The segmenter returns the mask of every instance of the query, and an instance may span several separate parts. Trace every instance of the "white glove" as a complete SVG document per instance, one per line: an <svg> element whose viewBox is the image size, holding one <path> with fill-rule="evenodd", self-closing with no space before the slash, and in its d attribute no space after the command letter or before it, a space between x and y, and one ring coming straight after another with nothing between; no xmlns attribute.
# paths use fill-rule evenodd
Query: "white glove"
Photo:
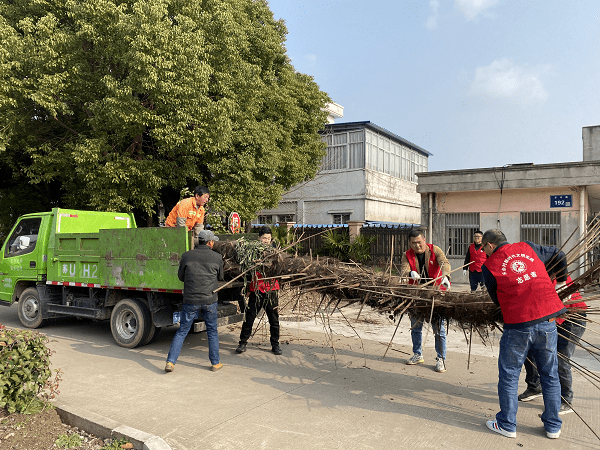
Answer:
<svg viewBox="0 0 600 450"><path fill-rule="evenodd" d="M411 279L412 278L416 280L421 278L419 274L415 271L411 271L409 275Z"/></svg>
<svg viewBox="0 0 600 450"><path fill-rule="evenodd" d="M441 286L445 287L448 291L450 288L450 281L445 275L442 279Z"/></svg>
<svg viewBox="0 0 600 450"><path fill-rule="evenodd" d="M557 282L555 288L556 291L558 291L564 287L566 286L566 282ZM571 299L571 295L569 295L561 300L564 302L568 301Z"/></svg>
<svg viewBox="0 0 600 450"><path fill-rule="evenodd" d="M463 272L463 276L467 277L468 275L468 270L464 269Z"/></svg>

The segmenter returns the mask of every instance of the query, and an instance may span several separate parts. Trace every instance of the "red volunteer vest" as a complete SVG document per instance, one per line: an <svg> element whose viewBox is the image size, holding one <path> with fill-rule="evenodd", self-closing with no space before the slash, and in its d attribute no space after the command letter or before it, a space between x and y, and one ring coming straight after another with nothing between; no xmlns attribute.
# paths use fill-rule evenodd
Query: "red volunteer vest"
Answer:
<svg viewBox="0 0 600 450"><path fill-rule="evenodd" d="M469 264L469 271L474 272L481 272L481 268L483 264L486 261L487 257L483 249L483 246L480 246L479 250L475 250L475 245L472 243L469 247L469 251L471 264Z"/></svg>
<svg viewBox="0 0 600 450"><path fill-rule="evenodd" d="M428 263L427 271L430 278L438 278L443 274L433 250L433 244L426 244L430 250L430 257ZM406 256L412 271L420 272L417 269L417 265L416 256L413 250L409 249L406 253ZM441 284L442 279L440 278L435 280L433 284L437 286ZM408 284L419 284L419 280L410 279ZM446 288L441 287L442 291Z"/></svg>
<svg viewBox="0 0 600 450"><path fill-rule="evenodd" d="M567 305L566 304L566 308L588 309L588 305L584 302L580 302ZM569 301L581 300L582 298L581 294L577 291L570 295L571 297ZM567 286L572 284L573 281L568 274L566 282ZM559 325L563 323L564 319L557 318L556 321ZM553 285L556 286L557 281L553 279Z"/></svg>
<svg viewBox="0 0 600 450"><path fill-rule="evenodd" d="M503 316L504 322L508 324L519 324L550 317L563 310L564 306L558 296L547 273L545 266L528 244L521 242L513 244L506 244L499 248L486 260L485 265L496 279L497 287L497 296Z"/></svg>
<svg viewBox="0 0 600 450"><path fill-rule="evenodd" d="M250 292L256 292L257 290L262 293L268 292L272 290L274 291L280 289L279 283L277 279L264 281L262 280L263 276L258 272L255 273L255 278L249 286Z"/></svg>

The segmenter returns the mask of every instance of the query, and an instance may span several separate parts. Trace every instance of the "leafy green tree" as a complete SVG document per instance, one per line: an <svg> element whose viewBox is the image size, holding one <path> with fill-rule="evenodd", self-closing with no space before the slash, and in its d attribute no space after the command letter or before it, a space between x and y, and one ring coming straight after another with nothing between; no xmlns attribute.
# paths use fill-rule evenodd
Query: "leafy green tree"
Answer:
<svg viewBox="0 0 600 450"><path fill-rule="evenodd" d="M276 21L264 0L0 0L0 208L0 223L8 225L17 214L56 206L126 211L152 216L161 200L167 210L178 200L178 193L184 186L206 185L212 190L211 208L239 212L243 220L251 219L259 209L275 206L286 189L315 175L325 150L318 133L327 119L321 108L330 100L309 76L296 72L287 57L284 44L287 31L283 21Z"/></svg>

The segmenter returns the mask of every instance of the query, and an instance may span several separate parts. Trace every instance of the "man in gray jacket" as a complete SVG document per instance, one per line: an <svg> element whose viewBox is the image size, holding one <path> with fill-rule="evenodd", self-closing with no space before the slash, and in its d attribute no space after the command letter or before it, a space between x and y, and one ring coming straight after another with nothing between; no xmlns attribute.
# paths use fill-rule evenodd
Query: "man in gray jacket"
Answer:
<svg viewBox="0 0 600 450"><path fill-rule="evenodd" d="M166 372L172 372L182 347L185 338L190 330L194 320L200 311L205 322L209 349L209 357L213 371L219 370L223 365L219 362L219 346L217 326L217 308L218 294L213 292L218 286L218 280L223 280L224 273L222 255L212 250L214 242L219 240L210 230L201 230L198 235L199 245L193 250L188 251L183 254L179 265L178 276L180 280L184 282L183 299L183 305L179 329L175 334L169 352L165 369Z"/></svg>

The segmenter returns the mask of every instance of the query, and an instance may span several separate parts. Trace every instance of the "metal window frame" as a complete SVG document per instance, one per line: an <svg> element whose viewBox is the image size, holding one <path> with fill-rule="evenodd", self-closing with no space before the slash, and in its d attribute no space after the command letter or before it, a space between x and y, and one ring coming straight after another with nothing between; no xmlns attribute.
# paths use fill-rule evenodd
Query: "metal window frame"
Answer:
<svg viewBox="0 0 600 450"><path fill-rule="evenodd" d="M553 246L560 247L561 241L561 211L521 211L520 216L520 241L530 241L536 244L546 246Z"/></svg>
<svg viewBox="0 0 600 450"><path fill-rule="evenodd" d="M445 248L446 256L456 258L465 256L469 246L472 242L474 232L480 229L480 213L476 212L468 213L445 213Z"/></svg>

